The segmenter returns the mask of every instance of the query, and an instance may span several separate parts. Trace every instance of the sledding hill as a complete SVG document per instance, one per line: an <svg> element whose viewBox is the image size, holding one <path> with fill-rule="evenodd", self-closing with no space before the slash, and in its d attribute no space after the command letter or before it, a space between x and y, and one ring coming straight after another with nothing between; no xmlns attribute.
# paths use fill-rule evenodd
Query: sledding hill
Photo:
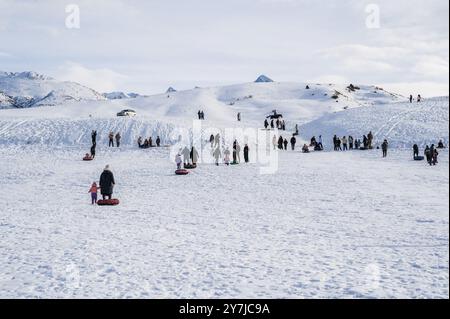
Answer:
<svg viewBox="0 0 450 319"><path fill-rule="evenodd" d="M24 108L42 106L51 106L60 105L70 101L82 101L93 100L98 101L107 99L99 93L91 89L74 82L61 82L47 76L32 72L12 73L4 72L0 72L0 108Z"/></svg>
<svg viewBox="0 0 450 319"><path fill-rule="evenodd" d="M322 135L327 138L337 134L340 136L349 135L356 137L360 137L370 131L374 133L376 142L380 144L386 137L389 141L391 146L402 147L410 147L416 143L422 146L426 144L436 143L442 138L447 144L449 140L449 97L427 99L422 103L398 103L387 105L377 105L358 108L332 114L328 114L316 120L301 126L300 130L303 138L308 139L313 136ZM326 141L329 147L330 141Z"/></svg>
<svg viewBox="0 0 450 319"><path fill-rule="evenodd" d="M109 100L94 91L71 82L59 82L39 75L19 76L15 74L5 74L0 86L8 92L2 99L4 105L21 98L31 106L42 106L18 110L14 108L1 110L0 129L0 144L12 143L73 144L88 142L91 129L99 130L101 140L108 131L118 131L122 133L124 143L132 143L139 136L161 135L166 142L171 142L163 137L169 136L174 127L192 127L192 120L196 118L198 110L204 110L207 125L217 127L233 127L237 125L247 127L261 127L266 116L275 109L283 114L289 130L293 130L295 124L305 124L326 114L369 105L377 105L395 102L403 98L373 86L363 86L323 84L309 84L270 82L255 82L221 87L199 88L183 91L172 90L166 93L152 96L138 96L131 98ZM123 109L134 109L137 113L136 118L119 118L115 115ZM238 123L236 119L237 113L242 113L242 122ZM50 92L42 98L37 97L52 88ZM9 96L20 96L13 99Z"/></svg>

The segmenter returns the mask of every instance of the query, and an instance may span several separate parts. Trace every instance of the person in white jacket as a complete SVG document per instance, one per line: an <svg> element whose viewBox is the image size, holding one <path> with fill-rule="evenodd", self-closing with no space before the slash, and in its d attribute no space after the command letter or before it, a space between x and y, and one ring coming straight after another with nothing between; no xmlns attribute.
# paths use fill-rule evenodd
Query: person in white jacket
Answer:
<svg viewBox="0 0 450 319"><path fill-rule="evenodd" d="M219 160L222 155L221 152L220 147L217 147L213 153L214 159L215 157L215 162L216 166L219 166Z"/></svg>
<svg viewBox="0 0 450 319"><path fill-rule="evenodd" d="M224 153L224 161L226 165L229 165L230 163L230 157L231 153L228 147L227 147Z"/></svg>
<svg viewBox="0 0 450 319"><path fill-rule="evenodd" d="M276 136L274 134L272 141L273 146L273 150L276 150L278 146L278 140Z"/></svg>
<svg viewBox="0 0 450 319"><path fill-rule="evenodd" d="M186 146L183 150L182 152L184 164L189 164L190 162L190 153L191 155L190 149Z"/></svg>
<svg viewBox="0 0 450 319"><path fill-rule="evenodd" d="M177 169L181 169L182 159L180 153L177 153L176 157L175 155L175 162L177 165Z"/></svg>

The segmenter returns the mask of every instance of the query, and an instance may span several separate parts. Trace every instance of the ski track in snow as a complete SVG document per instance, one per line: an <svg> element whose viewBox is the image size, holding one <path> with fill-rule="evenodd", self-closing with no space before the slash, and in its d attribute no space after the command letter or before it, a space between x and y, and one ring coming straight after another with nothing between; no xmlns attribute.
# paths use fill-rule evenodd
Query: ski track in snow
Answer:
<svg viewBox="0 0 450 319"><path fill-rule="evenodd" d="M94 298L101 297L126 298L376 298L448 298L449 266L449 192L448 151L442 151L439 166L431 168L422 162L412 162L410 151L392 150L385 161L378 151L337 153L322 152L305 155L298 152L281 153L279 171L273 175L259 175L259 168L253 164L229 167L204 164L185 177L174 176L167 149L138 150L130 148L109 149L100 142L96 161L88 163L80 161L85 151L79 147L15 146L0 146L0 178L2 211L0 217L0 298ZM121 206L109 208L90 206L89 185L98 178L105 164L110 164L117 180L116 194L121 200Z"/></svg>

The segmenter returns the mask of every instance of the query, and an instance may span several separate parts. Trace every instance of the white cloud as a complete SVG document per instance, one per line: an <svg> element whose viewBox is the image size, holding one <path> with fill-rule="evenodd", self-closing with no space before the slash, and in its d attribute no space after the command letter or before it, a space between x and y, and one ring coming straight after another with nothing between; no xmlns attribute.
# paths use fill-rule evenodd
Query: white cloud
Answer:
<svg viewBox="0 0 450 319"><path fill-rule="evenodd" d="M146 93L161 92L169 85L182 84L185 89L206 83L218 85L233 82L247 82L263 72L280 81L302 81L332 74L337 80L362 84L420 82L447 83L449 54L448 0L376 0L381 9L381 28L376 30L367 29L365 23L366 16L365 7L372 0L329 0L325 1L307 0L232 0L224 1L190 0L151 1L139 0L77 0L81 13L81 30L70 30L65 27L65 3L51 0L29 1L0 0L0 52L7 52L15 57L14 63L0 58L0 69L34 70L56 76L76 76L75 80L89 84L100 90L113 89L142 91ZM101 75L104 81L91 81L94 75ZM65 64L68 60L77 62L78 67Z"/></svg>
<svg viewBox="0 0 450 319"><path fill-rule="evenodd" d="M58 79L68 81L73 81L94 89L102 93L119 90L123 83L127 81L127 76L118 73L112 70L104 68L98 69L90 69L76 63L70 62L59 67L56 76Z"/></svg>

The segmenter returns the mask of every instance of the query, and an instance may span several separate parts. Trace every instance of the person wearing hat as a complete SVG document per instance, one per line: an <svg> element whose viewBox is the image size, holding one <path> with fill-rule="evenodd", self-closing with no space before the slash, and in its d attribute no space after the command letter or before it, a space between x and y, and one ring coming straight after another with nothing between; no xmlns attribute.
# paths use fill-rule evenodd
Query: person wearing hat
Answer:
<svg viewBox="0 0 450 319"><path fill-rule="evenodd" d="M111 199L113 193L113 189L115 184L115 181L114 176L110 169L109 165L106 165L106 166L100 177L100 185L101 193L104 201L108 196L108 199Z"/></svg>

